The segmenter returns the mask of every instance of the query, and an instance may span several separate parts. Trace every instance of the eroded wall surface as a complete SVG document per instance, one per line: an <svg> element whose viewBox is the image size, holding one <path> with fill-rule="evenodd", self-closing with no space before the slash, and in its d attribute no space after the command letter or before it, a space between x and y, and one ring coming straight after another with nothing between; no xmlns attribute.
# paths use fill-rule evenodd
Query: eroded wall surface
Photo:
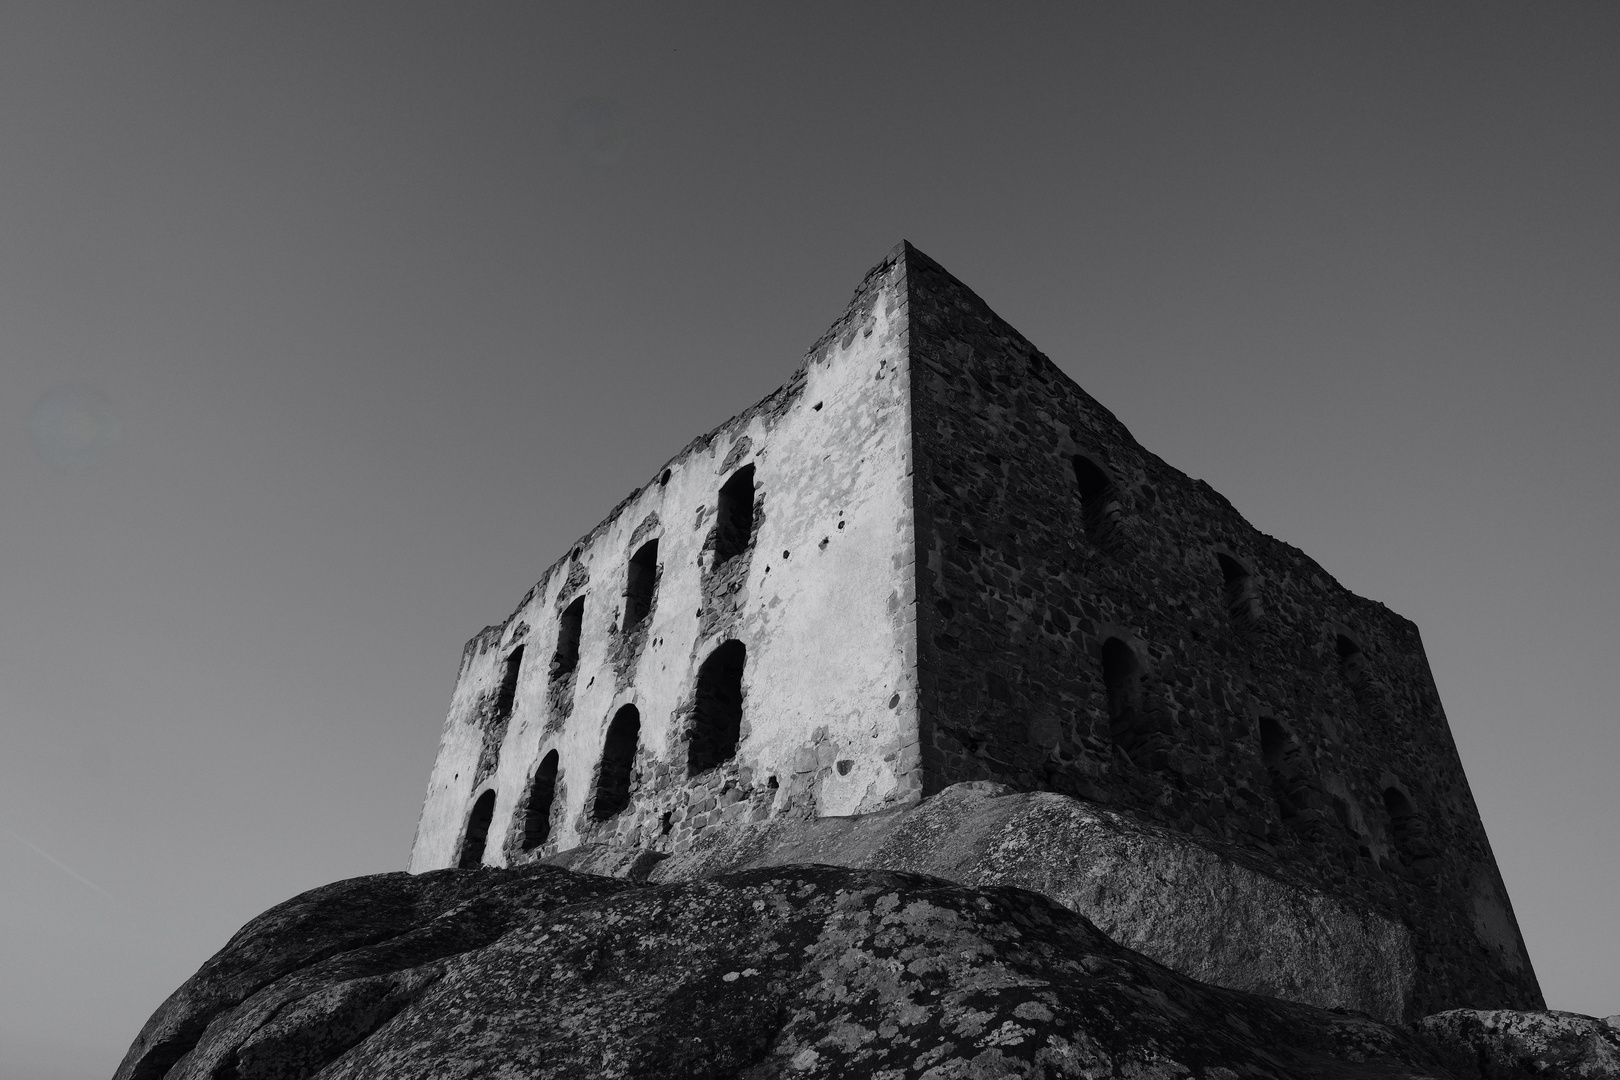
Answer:
<svg viewBox="0 0 1620 1080"><path fill-rule="evenodd" d="M1078 796L1248 853L1270 872L1370 904L1415 928L1419 973L1412 1008L1419 1014L1454 1005L1540 1009L1543 1004L1413 623L1345 589L1305 554L1252 528L1221 495L1144 450L1115 418L940 266L905 247L913 368L923 755L929 793L955 782L985 780Z"/></svg>
<svg viewBox="0 0 1620 1080"><path fill-rule="evenodd" d="M487 791L495 793L482 862L509 866L583 843L604 841L659 852L680 851L706 827L786 813L847 815L915 800L922 790L917 743L909 421L904 305L895 268L890 263L869 275L848 309L779 392L687 447L550 568L508 620L475 636L464 654L412 853L413 872L455 865L462 859L474 810ZM687 775L699 667L727 640L744 645L743 714L736 754L721 765ZM609 779L629 804L604 815L598 802L609 724L629 706L638 713L639 729L629 776ZM718 493L729 477L753 467L752 535L743 550L725 559ZM630 558L651 539L659 541L650 612L632 628L623 627ZM564 673L556 660L564 614L583 597L576 664ZM552 752L557 758L549 812L537 776ZM511 669L517 681L503 696L502 681Z"/></svg>
<svg viewBox="0 0 1620 1080"><path fill-rule="evenodd" d="M1539 990L1448 728L1415 625L1381 605L1350 593L1301 551L1255 530L1216 492L1153 456L1110 414L938 264L904 243L864 280L851 305L782 390L686 448L547 571L511 617L468 643L413 850L413 871L455 865L469 849L482 862L512 865L592 842L655 854L684 851L707 829L779 815L828 816L870 813L970 780L1068 794L1188 835L1261 874L1370 908L1411 929L1416 968L1408 1004L1413 1016L1451 1006L1541 1008ZM695 773L688 767L699 667L727 640L745 647L742 729L734 757ZM722 561L719 490L751 465L754 529L746 549ZM660 544L650 614L633 628L623 626L631 556L652 538ZM610 723L629 706L639 717L633 760L609 776ZM555 660L564 613L584 598L577 665L563 672ZM490 797L488 841L477 846L475 809Z"/></svg>

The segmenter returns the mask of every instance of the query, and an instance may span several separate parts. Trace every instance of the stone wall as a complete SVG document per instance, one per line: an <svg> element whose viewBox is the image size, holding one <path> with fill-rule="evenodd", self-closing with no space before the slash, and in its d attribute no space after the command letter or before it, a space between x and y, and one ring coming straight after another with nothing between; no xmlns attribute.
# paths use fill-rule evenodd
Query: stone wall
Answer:
<svg viewBox="0 0 1620 1080"><path fill-rule="evenodd" d="M526 862L583 843L604 842L662 852L681 850L705 829L782 814L855 814L920 797L911 565L910 442L905 326L894 266L870 274L844 314L780 391L685 448L551 566L508 619L477 634L464 653L411 858L414 871L458 865L467 835L468 814L485 790L497 793L487 849L472 857L497 866ZM705 661L728 640L743 646L741 725L732 735L735 754L692 775L688 762L694 728L703 722L697 675ZM659 543L648 613L629 628L621 627L633 555L653 538ZM621 715L637 731L627 776L608 750L609 725ZM534 783L541 763L554 750L559 756L550 809ZM733 518L720 521L721 489L743 491L751 468L752 505L732 500ZM559 648L570 614L583 599L576 644ZM515 692L501 694L518 649ZM605 814L595 799L604 786L615 796Z"/></svg>
<svg viewBox="0 0 1620 1080"><path fill-rule="evenodd" d="M1353 595L1303 553L1252 528L1221 495L1144 450L1115 418L942 268L908 245L903 248L910 314L916 479L922 750L928 792L962 781L988 780L1085 798L1192 835L1238 846L1307 885L1371 904L1415 928L1420 972L1414 1008L1421 1013L1461 1003L1539 1009L1542 1001L1445 719L1416 627L1380 604Z"/></svg>
<svg viewBox="0 0 1620 1080"><path fill-rule="evenodd" d="M1301 552L1253 529L1222 496L1145 451L1112 415L932 260L903 243L864 279L853 301L781 390L685 448L547 571L511 616L467 644L412 854L413 871L462 862L471 810L486 791L496 794L487 845L470 858L509 866L589 843L654 856L684 851L707 830L784 815L840 817L905 804L959 782L986 781L1074 796L1215 845L1275 878L1366 906L1412 929L1417 971L1410 1008L1540 1007L1541 998L1413 624L1348 591ZM632 585L631 558L657 540L650 597L644 564ZM732 682L704 683L709 662L732 671ZM621 627L629 594L641 619Z"/></svg>

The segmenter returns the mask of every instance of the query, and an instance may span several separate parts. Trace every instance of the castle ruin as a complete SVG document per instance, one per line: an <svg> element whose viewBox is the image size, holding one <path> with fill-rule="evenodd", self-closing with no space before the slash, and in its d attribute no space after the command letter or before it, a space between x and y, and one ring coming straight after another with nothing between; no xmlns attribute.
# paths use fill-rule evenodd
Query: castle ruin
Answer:
<svg viewBox="0 0 1620 1080"><path fill-rule="evenodd" d="M991 781L1097 803L1404 924L1415 943L1419 1007L1542 1008L1539 990L1413 623L1345 589L1305 554L1252 528L1222 496L1141 448L1119 421L938 264L904 242L866 276L847 309L779 391L684 448L551 566L508 618L467 643L413 848L411 870L526 863L591 843L678 854L709 832L776 818L860 815L913 803L963 781Z"/></svg>

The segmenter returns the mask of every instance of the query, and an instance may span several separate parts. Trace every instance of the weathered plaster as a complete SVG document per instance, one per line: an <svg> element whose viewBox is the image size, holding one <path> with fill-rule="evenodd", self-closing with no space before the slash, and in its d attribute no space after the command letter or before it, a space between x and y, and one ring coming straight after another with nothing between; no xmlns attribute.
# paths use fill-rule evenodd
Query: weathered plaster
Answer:
<svg viewBox="0 0 1620 1080"><path fill-rule="evenodd" d="M498 797L485 861L499 866L606 836L657 850L679 850L696 832L724 821L786 813L858 813L916 798L921 788L916 747L915 651L911 648L910 487L903 307L892 275L876 275L857 297L838 334L818 344L787 388L683 450L548 571L507 621L478 635L466 650L412 855L413 871L455 864L469 806L491 784ZM747 646L743 735L736 757L719 768L689 779L682 742L699 666L717 645L732 638ZM592 820L594 780L608 722L625 704L638 708L641 725L630 808L605 823ZM748 549L715 569L715 499L728 477L749 464L755 468L755 528ZM521 848L529 788L539 761L553 748L560 754L559 789L569 800L545 845L531 854ZM660 567L652 612L633 630L639 641L628 650L619 626L629 557L656 534ZM567 715L559 721L548 671L561 610L578 597L586 597L578 663L565 694ZM518 644L526 646L513 715L503 728L491 712L504 660ZM480 750L498 742L498 765L488 782L475 785Z"/></svg>

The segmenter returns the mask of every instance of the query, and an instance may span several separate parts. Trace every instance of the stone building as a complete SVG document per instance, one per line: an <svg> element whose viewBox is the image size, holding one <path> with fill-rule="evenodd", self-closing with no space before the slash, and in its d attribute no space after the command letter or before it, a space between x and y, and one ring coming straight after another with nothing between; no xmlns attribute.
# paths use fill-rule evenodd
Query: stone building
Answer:
<svg viewBox="0 0 1620 1080"><path fill-rule="evenodd" d="M411 870L526 862L590 843L679 853L708 831L781 817L859 815L913 803L958 782L985 780L1076 797L1178 832L1229 859L1371 910L1411 931L1419 1007L1542 1007L1539 990L1447 724L1416 627L1381 604L1353 595L1301 551L1254 530L1221 495L1144 450L1117 420L937 263L904 242L864 279L848 308L779 391L683 449L552 565L504 622L467 643L413 849Z"/></svg>

